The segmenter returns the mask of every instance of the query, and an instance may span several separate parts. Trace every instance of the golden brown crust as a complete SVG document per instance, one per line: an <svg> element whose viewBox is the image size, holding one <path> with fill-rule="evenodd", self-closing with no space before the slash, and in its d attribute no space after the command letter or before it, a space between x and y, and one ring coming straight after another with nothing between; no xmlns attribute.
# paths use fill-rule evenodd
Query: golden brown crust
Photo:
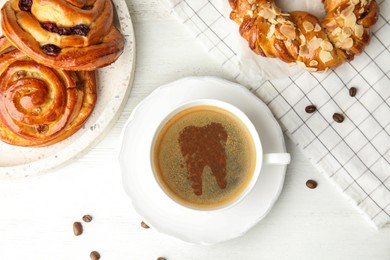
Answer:
<svg viewBox="0 0 390 260"><path fill-rule="evenodd" d="M50 67L71 70L93 70L110 64L116 60L123 52L124 44L124 40L119 30L112 25L113 17L113 8L110 0L80 1L69 2L65 0L34 0L30 11L22 11L19 6L19 0L10 0L2 7L2 29L4 34L12 44L25 53L30 57L40 63ZM57 47L60 51L55 53L51 53L44 49L46 45L52 45ZM77 32L71 31L78 26L84 27ZM82 9L86 6L92 9L88 10ZM54 24L55 29L47 29L47 27L53 27Z"/></svg>
<svg viewBox="0 0 390 260"><path fill-rule="evenodd" d="M94 72L78 72L58 70L44 66L28 58L25 54L14 48L10 47L5 37L0 37L0 140L12 145L25 146L45 146L59 142L72 135L81 128L91 113L96 102L96 85Z"/></svg>
<svg viewBox="0 0 390 260"><path fill-rule="evenodd" d="M240 25L240 33L248 42L250 47L255 53L267 57L278 58L287 63L296 63L311 71L323 71L336 67L345 62L353 59L355 55L359 55L369 42L371 26L375 24L378 18L379 8L375 0L323 0L327 14L322 21L307 12L298 11L286 13L276 6L273 0L229 0L232 9L230 18Z"/></svg>

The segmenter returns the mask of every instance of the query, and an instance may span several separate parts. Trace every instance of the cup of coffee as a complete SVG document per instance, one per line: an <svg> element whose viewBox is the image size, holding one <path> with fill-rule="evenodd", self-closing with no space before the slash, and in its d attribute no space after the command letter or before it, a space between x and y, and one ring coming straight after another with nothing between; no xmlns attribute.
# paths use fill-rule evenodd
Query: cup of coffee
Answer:
<svg viewBox="0 0 390 260"><path fill-rule="evenodd" d="M248 194L255 184L261 171L262 165L267 164L290 164L290 155L286 153L263 154L261 142L257 131L250 119L238 108L228 103L213 99L199 99L184 103L174 109L164 118L155 132L152 143L150 154L150 160L156 182L170 199L185 207L198 210L213 210L231 207L236 204Z"/></svg>

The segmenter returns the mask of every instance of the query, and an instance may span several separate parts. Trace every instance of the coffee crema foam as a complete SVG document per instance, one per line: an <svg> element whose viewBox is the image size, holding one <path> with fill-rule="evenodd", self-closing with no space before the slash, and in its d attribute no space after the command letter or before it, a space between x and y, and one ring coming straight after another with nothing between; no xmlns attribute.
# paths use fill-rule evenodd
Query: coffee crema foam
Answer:
<svg viewBox="0 0 390 260"><path fill-rule="evenodd" d="M239 197L248 185L252 177L256 162L256 153L255 146L249 131L239 118L230 112L221 108L203 105L191 107L183 110L174 115L161 129L157 135L154 145L153 154L154 171L159 183L171 198L186 206L196 208L217 208L225 205Z"/></svg>

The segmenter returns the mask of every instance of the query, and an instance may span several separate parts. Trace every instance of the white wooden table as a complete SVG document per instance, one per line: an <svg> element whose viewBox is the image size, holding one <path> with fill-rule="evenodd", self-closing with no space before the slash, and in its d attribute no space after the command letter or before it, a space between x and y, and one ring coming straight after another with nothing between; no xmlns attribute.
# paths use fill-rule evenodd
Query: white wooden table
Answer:
<svg viewBox="0 0 390 260"><path fill-rule="evenodd" d="M158 0L127 0L135 28L137 47L137 61L134 85L130 98L118 122L99 144L67 165L35 177L1 180L0 185L0 260L28 259L33 260L74 260L89 259L89 253L93 250L100 251L102 259L115 260L153 260L162 255L170 260L213 259L344 259L375 259L390 260L390 224L378 231L373 228L328 180L317 171L290 140L286 139L288 149L294 160L288 169L285 185L279 200L268 216L243 237L217 245L208 247L192 245L165 236L152 229L140 228L141 217L134 212L122 188L120 172L116 159L119 146L119 135L126 120L135 106L158 86L185 76L210 75L231 79L202 47L184 28L171 17ZM72 225L74 221L80 221L83 214L91 214L94 218L91 223L84 224L84 233L78 237L73 236ZM314 191L306 188L305 183L308 178L318 180L319 186Z"/></svg>

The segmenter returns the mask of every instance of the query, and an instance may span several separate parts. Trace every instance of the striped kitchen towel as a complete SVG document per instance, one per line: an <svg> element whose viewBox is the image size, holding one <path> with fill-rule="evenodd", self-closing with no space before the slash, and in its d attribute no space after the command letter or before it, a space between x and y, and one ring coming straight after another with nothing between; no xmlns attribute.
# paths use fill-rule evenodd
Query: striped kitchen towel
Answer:
<svg viewBox="0 0 390 260"><path fill-rule="evenodd" d="M265 59L258 56L249 59L242 52L238 27L229 18L229 7L228 0L167 0L170 10L218 60L224 68L234 76L237 81L247 86L267 104L281 124L284 131L296 144L319 170L328 176L333 183L354 203L374 226L380 228L390 221L390 35L390 1L377 0L381 11L378 22L373 29L373 35L370 43L363 53L352 62L344 64L335 70L324 74L287 70L284 78L278 78L269 71L257 67L250 63L257 59ZM335 112L343 113L346 119L340 124L335 122L332 117ZM309 114L305 112L305 107L309 104L315 104L319 112ZM358 91L355 97L348 95L350 87L356 87Z"/></svg>

